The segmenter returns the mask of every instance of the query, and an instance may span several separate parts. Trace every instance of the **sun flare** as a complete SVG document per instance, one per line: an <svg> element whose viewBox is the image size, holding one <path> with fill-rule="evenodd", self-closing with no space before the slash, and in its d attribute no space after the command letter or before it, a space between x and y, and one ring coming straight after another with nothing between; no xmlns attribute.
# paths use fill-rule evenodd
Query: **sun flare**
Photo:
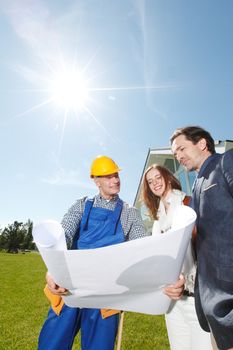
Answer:
<svg viewBox="0 0 233 350"><path fill-rule="evenodd" d="M45 71L30 68L22 66L18 66L18 71L26 80L34 82L38 87L35 91L43 93L43 97L42 101L21 112L14 116L15 119L31 113L39 109L47 106L51 106L55 116L61 118L57 124L61 130L59 144L59 153L62 148L66 126L70 119L76 119L79 124L83 121L92 121L109 137L117 142L120 142L118 138L113 137L111 133L98 116L94 108L100 106L102 99L98 100L98 94L106 94L107 101L115 101L115 93L129 91L144 90L144 91L157 89L158 90L176 88L176 86L171 84L157 85L153 86L143 85L117 86L113 85L107 86L102 86L101 80L96 81L104 72L99 72L92 68L93 62L96 55L94 53L83 67L76 59L66 61L61 53L59 56L52 59L45 60ZM44 100L44 93L46 95Z"/></svg>
<svg viewBox="0 0 233 350"><path fill-rule="evenodd" d="M51 80L49 89L51 96L52 101L58 106L63 108L67 110L71 109L75 111L82 110L85 106L87 102L88 98L88 89L87 82L85 78L82 73L77 70L73 70L67 71L68 70L56 74Z"/></svg>

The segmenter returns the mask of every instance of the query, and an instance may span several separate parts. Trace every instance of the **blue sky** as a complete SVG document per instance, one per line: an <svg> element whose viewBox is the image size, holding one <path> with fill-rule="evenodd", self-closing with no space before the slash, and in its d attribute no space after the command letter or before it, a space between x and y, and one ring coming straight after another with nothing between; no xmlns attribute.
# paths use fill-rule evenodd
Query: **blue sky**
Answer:
<svg viewBox="0 0 233 350"><path fill-rule="evenodd" d="M0 146L1 176L0 189L1 197L0 228L16 220L25 221L29 218L36 222L46 219L60 220L70 205L78 198L87 194L93 196L96 191L89 174L90 163L99 154L109 155L123 168L121 175L122 182L121 197L132 204L134 200L148 149L167 146L169 138L175 128L191 124L200 125L209 130L216 140L233 139L233 88L233 47L232 43L233 29L233 1L197 0L193 1L141 0L81 0L49 0L0 0L0 30L1 44L0 67ZM65 76L75 76L76 71L81 82L78 86L72 80L65 80L65 90L56 88Z"/></svg>

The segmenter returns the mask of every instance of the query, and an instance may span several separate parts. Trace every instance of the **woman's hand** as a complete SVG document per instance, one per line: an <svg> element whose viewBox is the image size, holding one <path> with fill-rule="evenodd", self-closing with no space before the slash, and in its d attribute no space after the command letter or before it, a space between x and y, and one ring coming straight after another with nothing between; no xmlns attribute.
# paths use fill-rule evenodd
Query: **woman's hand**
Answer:
<svg viewBox="0 0 233 350"><path fill-rule="evenodd" d="M183 277L182 273L179 277L179 280L174 284L166 286L163 291L169 297L174 300L177 300L181 298L183 293L185 281L184 275Z"/></svg>

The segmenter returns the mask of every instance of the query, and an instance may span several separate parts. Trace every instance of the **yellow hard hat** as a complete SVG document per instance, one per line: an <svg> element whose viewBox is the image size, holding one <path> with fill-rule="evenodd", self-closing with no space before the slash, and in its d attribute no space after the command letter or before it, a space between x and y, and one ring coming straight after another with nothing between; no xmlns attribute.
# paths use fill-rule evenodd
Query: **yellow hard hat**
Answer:
<svg viewBox="0 0 233 350"><path fill-rule="evenodd" d="M115 162L110 158L106 156L99 156L93 160L91 167L90 173L90 177L92 178L96 176L103 176L113 174L120 171L121 170Z"/></svg>

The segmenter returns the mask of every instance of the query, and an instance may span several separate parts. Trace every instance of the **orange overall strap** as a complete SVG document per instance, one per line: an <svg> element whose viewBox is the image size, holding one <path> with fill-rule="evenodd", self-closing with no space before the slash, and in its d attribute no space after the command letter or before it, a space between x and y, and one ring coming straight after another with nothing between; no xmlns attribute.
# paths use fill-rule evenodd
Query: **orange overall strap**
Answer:
<svg viewBox="0 0 233 350"><path fill-rule="evenodd" d="M51 292L46 283L45 289L44 287L44 292L46 296L50 302L53 310L57 315L59 315L61 311L64 304L64 302L61 296L56 295Z"/></svg>
<svg viewBox="0 0 233 350"><path fill-rule="evenodd" d="M107 309L102 309L100 310L102 318L104 319L113 315L120 313L122 311L117 310Z"/></svg>

